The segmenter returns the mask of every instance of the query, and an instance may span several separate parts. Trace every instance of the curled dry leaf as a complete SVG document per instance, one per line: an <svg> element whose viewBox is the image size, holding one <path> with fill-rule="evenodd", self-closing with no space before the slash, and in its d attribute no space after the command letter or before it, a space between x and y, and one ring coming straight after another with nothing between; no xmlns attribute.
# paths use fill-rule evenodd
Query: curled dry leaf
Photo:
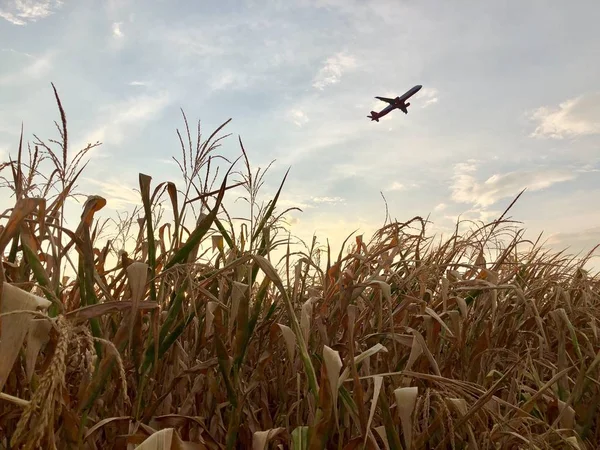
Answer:
<svg viewBox="0 0 600 450"><path fill-rule="evenodd" d="M313 308L313 304L316 300L314 298L310 298L305 302L303 303L302 308L300 324L300 327L302 331L302 335L305 343L307 344L310 331Z"/></svg>
<svg viewBox="0 0 600 450"><path fill-rule="evenodd" d="M282 324L278 324L279 328L280 328L285 341L290 361L293 365L295 355L296 339L292 329L287 326Z"/></svg>
<svg viewBox="0 0 600 450"><path fill-rule="evenodd" d="M140 445L135 448L138 450L200 450L206 449L206 446L196 443L188 442L184 442L174 428L166 428L156 432L143 441Z"/></svg>
<svg viewBox="0 0 600 450"><path fill-rule="evenodd" d="M338 418L338 410L337 406L338 390L338 382L342 365L343 365L338 351L336 351L325 345L323 349L323 355L324 363L327 369L327 377L329 381L332 395L332 401L334 412L334 416L337 424Z"/></svg>
<svg viewBox="0 0 600 450"><path fill-rule="evenodd" d="M218 249L218 250L222 252L224 248L224 240L222 235L214 235L211 237L212 245L212 250Z"/></svg>
<svg viewBox="0 0 600 450"><path fill-rule="evenodd" d="M265 450L267 447L270 440L279 435L285 433L285 428L280 427L278 428L272 429L264 431L255 431L253 435L253 439L252 450Z"/></svg>
<svg viewBox="0 0 600 450"><path fill-rule="evenodd" d="M398 413L400 417L403 435L408 449L412 448L412 415L415 407L418 394L418 388L414 386L406 387L397 388L394 392Z"/></svg>
<svg viewBox="0 0 600 450"><path fill-rule="evenodd" d="M129 345L132 346L134 328L137 317L138 307L144 293L145 287L147 281L149 265L145 263L136 261L130 264L126 269L131 292L131 319L129 331Z"/></svg>
<svg viewBox="0 0 600 450"><path fill-rule="evenodd" d="M22 347L27 332L30 328L31 316L27 311L35 311L48 309L52 302L23 290L5 281L2 285L2 301L0 305L0 314L18 311L24 311L21 313L16 313L9 316L0 317L1 324L0 347L0 390L1 392L15 361Z"/></svg>
<svg viewBox="0 0 600 450"><path fill-rule="evenodd" d="M375 428L375 430L383 442L386 450L390 450L389 440L388 440L385 428L385 426L380 426Z"/></svg>

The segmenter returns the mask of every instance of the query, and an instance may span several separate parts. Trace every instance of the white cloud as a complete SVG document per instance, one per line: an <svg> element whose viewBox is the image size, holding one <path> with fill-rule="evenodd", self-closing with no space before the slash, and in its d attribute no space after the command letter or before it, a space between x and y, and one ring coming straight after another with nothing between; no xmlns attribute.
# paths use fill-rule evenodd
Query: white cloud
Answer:
<svg viewBox="0 0 600 450"><path fill-rule="evenodd" d="M115 144L119 144L123 139L125 130L129 131L133 126L142 124L158 115L164 108L170 104L171 98L168 92L159 92L153 95L142 95L105 107L104 110L105 121L83 139L81 144L77 148L83 147L89 143L94 143L98 141L104 143L109 142Z"/></svg>
<svg viewBox="0 0 600 450"><path fill-rule="evenodd" d="M128 84L131 86L137 86L146 87L150 85L150 83L149 82L141 81L133 81Z"/></svg>
<svg viewBox="0 0 600 450"><path fill-rule="evenodd" d="M13 53L18 55L22 55L30 58L34 58L35 57L31 54L24 52L18 51L12 48L4 48L0 49L1 52L8 52Z"/></svg>
<svg viewBox="0 0 600 450"><path fill-rule="evenodd" d="M218 27L187 28L179 27L166 27L157 29L154 35L149 37L158 40L161 44L167 43L169 48L173 48L173 54L181 58L182 61L188 61L189 57L195 59L222 56L232 51L231 38L227 36L225 32L221 33L217 33ZM231 24L226 27L230 28Z"/></svg>
<svg viewBox="0 0 600 450"><path fill-rule="evenodd" d="M35 56L26 60L30 63L19 70L0 77L0 85L26 83L27 81L39 79L44 77L53 69L54 52L50 52L40 56Z"/></svg>
<svg viewBox="0 0 600 450"><path fill-rule="evenodd" d="M112 25L112 32L114 37L118 38L122 38L125 36L124 35L121 29L121 22L114 22Z"/></svg>
<svg viewBox="0 0 600 450"><path fill-rule="evenodd" d="M330 205L340 203L344 203L345 199L340 197L318 196L307 197L305 194L292 194L288 193L285 198L280 198L277 204L281 209L296 207L305 210L313 209L325 204L329 204Z"/></svg>
<svg viewBox="0 0 600 450"><path fill-rule="evenodd" d="M439 98L438 94L438 90L434 88L422 88L420 92L418 92L415 98L423 97L424 101L422 102L421 107L424 108L438 102Z"/></svg>
<svg viewBox="0 0 600 450"><path fill-rule="evenodd" d="M448 206L444 203L439 203L441 204L436 205L434 209L434 211L442 211L446 209L447 207Z"/></svg>
<svg viewBox="0 0 600 450"><path fill-rule="evenodd" d="M326 197L312 197L311 200L316 203L338 203L343 201L344 199L340 197L330 197L324 196Z"/></svg>
<svg viewBox="0 0 600 450"><path fill-rule="evenodd" d="M15 25L25 25L29 22L36 22L36 21L47 17L53 13L53 10L60 8L62 6L63 2L59 0L9 0L4 2L3 6L0 9L0 17L10 22Z"/></svg>
<svg viewBox="0 0 600 450"><path fill-rule="evenodd" d="M525 170L493 175L483 182L478 181L474 175L477 169L475 162L471 160L465 163L459 163L454 166L455 173L452 186L452 200L461 203L469 203L479 206L487 207L506 197L515 196L524 188L533 191L544 189L554 184L574 179L576 176L573 171L569 171L557 169Z"/></svg>
<svg viewBox="0 0 600 450"><path fill-rule="evenodd" d="M36 58L34 62L23 70L23 73L27 76L35 79L43 77L47 73L48 73L52 66L52 58L50 55L46 55L39 58Z"/></svg>
<svg viewBox="0 0 600 450"><path fill-rule="evenodd" d="M392 191L400 191L406 189L406 187L404 184L397 182L393 182L387 189L387 190Z"/></svg>
<svg viewBox="0 0 600 450"><path fill-rule="evenodd" d="M85 178L86 181L99 187L101 194L107 201L107 207L117 210L131 206L139 206L141 203L141 198L139 193L117 180L111 179L104 181L89 178Z"/></svg>
<svg viewBox="0 0 600 450"><path fill-rule="evenodd" d="M231 70L226 70L213 77L208 83L211 90L216 91L227 89L228 90L238 89L242 89L246 88L250 86L250 80L248 76L244 73L240 72L235 72Z"/></svg>
<svg viewBox="0 0 600 450"><path fill-rule="evenodd" d="M177 163L172 159L160 158L159 158L155 160L161 164L167 164L172 165L176 167L179 167Z"/></svg>
<svg viewBox="0 0 600 450"><path fill-rule="evenodd" d="M308 116L303 111L296 109L292 109L286 114L287 120L293 123L299 127L301 127L306 124L309 120Z"/></svg>
<svg viewBox="0 0 600 450"><path fill-rule="evenodd" d="M596 134L600 133L600 92L585 96L581 96L571 99L559 104L558 108L541 107L537 109L530 114L530 118L538 124L530 137L561 139L574 136Z"/></svg>
<svg viewBox="0 0 600 450"><path fill-rule="evenodd" d="M591 173L600 172L600 169L591 164L585 164L585 165L574 170L577 172L582 173Z"/></svg>
<svg viewBox="0 0 600 450"><path fill-rule="evenodd" d="M503 211L495 210L489 210L485 208L474 208L455 214L448 213L442 217L448 221L441 224L437 224L436 227L452 234L456 229L456 224L459 224L459 233L463 233L472 228L474 222L479 223L474 226L478 227L480 223L488 224L497 219L502 215Z"/></svg>
<svg viewBox="0 0 600 450"><path fill-rule="evenodd" d="M600 227L593 227L585 229L571 232L564 232L554 233L549 236L547 240L547 244L559 250L562 250L568 247L574 252L586 252L586 253L600 243ZM600 255L600 248L595 253L596 255Z"/></svg>
<svg viewBox="0 0 600 450"><path fill-rule="evenodd" d="M351 55L341 52L328 58L323 66L316 75L312 86L322 91L326 86L338 83L340 80L342 75L345 71L356 67L356 59Z"/></svg>

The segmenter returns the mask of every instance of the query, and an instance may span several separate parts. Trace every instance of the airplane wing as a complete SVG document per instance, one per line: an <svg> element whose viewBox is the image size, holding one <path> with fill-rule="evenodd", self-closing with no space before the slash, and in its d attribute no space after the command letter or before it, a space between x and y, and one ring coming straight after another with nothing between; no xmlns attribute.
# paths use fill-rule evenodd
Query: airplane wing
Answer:
<svg viewBox="0 0 600 450"><path fill-rule="evenodd" d="M391 104L393 104L395 101L396 100L391 98L379 97L375 97L375 98L388 103Z"/></svg>

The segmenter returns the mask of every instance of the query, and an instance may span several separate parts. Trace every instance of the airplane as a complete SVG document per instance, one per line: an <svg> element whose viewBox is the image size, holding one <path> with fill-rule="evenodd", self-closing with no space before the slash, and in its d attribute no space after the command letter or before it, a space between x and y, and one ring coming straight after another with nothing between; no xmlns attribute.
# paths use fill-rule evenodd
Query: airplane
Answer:
<svg viewBox="0 0 600 450"><path fill-rule="evenodd" d="M401 109L406 115L408 112L407 108L411 104L405 101L418 92L422 87L422 85L416 85L401 96L395 98L375 97L375 98L390 104L388 106L378 113L374 111L371 111L370 115L366 116L372 120L370 121L375 121L379 122L379 119L395 109Z"/></svg>

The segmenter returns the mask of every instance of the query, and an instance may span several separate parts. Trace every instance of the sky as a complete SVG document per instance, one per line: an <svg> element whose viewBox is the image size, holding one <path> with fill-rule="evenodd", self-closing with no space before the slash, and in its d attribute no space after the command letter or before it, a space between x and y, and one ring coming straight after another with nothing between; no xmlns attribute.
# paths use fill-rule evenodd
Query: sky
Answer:
<svg viewBox="0 0 600 450"><path fill-rule="evenodd" d="M288 215L292 232L308 241L314 232L321 242L328 238L334 247L355 230L368 236L385 222L386 204L391 217L403 222L415 216L429 217L432 232L450 231L458 218L489 221L498 217L522 189L528 188L510 213L534 239L542 230L549 246L574 252L587 251L600 242L600 84L600 32L597 25L600 7L597 1L559 2L526 1L514 2L355 0L248 0L209 2L178 1L0 0L0 157L15 156L22 122L26 139L56 137L53 121L59 118L50 82L55 83L67 115L72 149L99 140L103 144L90 153L90 162L79 184L82 192L104 196L108 201L102 215L138 205L138 172L153 176L153 183L170 180L182 185L179 172L171 157L181 157L176 128L182 129L181 107L193 126L200 119L205 137L227 119L233 118L223 132L232 134L219 150L231 160L240 155L239 135L255 169L275 161L265 176L264 194L274 195L287 169L291 168L279 205L303 209ZM398 96L418 83L424 88L410 100L409 114L394 111L377 123L367 119L368 112L385 108L374 96Z"/></svg>

